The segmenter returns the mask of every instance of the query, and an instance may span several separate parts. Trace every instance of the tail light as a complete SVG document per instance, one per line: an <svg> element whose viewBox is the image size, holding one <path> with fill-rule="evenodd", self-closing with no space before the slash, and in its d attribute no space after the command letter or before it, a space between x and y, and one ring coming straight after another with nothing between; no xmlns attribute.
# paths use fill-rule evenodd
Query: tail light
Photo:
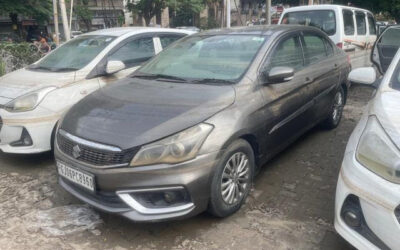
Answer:
<svg viewBox="0 0 400 250"><path fill-rule="evenodd" d="M335 45L341 49L343 49L343 43L339 42L341 43L338 43Z"/></svg>

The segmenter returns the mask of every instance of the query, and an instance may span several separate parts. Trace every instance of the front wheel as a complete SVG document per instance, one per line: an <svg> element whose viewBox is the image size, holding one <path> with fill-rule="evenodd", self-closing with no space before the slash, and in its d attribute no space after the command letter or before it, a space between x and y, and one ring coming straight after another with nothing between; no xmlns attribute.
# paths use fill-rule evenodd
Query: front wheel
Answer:
<svg viewBox="0 0 400 250"><path fill-rule="evenodd" d="M209 207L209 212L215 216L220 217L226 217L238 211L246 199L251 189L255 166L254 155L252 148L247 141L240 139L230 145L224 154L214 174L211 187L211 195Z"/></svg>
<svg viewBox="0 0 400 250"><path fill-rule="evenodd" d="M334 102L330 111L328 118L323 122L323 126L328 129L332 129L336 128L339 124L341 120L343 112L343 110L345 102L345 93L343 87L339 87L338 91L336 93L334 98Z"/></svg>

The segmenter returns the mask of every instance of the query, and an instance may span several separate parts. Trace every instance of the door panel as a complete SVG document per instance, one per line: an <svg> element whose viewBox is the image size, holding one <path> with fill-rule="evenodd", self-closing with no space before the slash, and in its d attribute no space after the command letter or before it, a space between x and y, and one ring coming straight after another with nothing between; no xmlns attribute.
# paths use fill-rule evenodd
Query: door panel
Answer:
<svg viewBox="0 0 400 250"><path fill-rule="evenodd" d="M313 77L313 81L310 87L314 93L315 98L314 117L314 122L319 121L327 115L330 109L336 87L340 79L340 62L334 54L332 46L333 46L328 39L316 33L304 33L303 38L305 60L310 70L308 73Z"/></svg>
<svg viewBox="0 0 400 250"><path fill-rule="evenodd" d="M313 97L309 87L312 81L308 74L309 69L304 68L304 59L300 39L297 33L288 37L284 37L274 48L265 65L264 70L267 72L274 67L281 66L291 67L296 70L293 79L289 81L275 84L268 83L261 86L261 91L265 101L263 111L265 119L265 140L264 144L268 154L273 154L289 143L293 139L304 132L310 124L310 110L314 104Z"/></svg>

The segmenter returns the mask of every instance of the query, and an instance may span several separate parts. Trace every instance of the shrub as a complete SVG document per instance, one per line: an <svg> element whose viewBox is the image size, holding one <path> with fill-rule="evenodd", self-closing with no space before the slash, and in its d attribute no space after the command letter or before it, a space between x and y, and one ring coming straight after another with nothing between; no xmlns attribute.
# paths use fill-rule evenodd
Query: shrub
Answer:
<svg viewBox="0 0 400 250"><path fill-rule="evenodd" d="M27 43L0 43L0 76L10 72L24 67L33 63L41 58L43 54L39 52L39 51L33 44Z"/></svg>

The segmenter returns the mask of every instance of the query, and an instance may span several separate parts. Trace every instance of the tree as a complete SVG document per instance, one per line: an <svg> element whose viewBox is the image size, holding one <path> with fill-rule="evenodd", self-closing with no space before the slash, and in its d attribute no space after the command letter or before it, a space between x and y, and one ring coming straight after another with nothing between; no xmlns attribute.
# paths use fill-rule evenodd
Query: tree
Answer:
<svg viewBox="0 0 400 250"><path fill-rule="evenodd" d="M0 14L9 15L14 24L16 24L18 14L28 16L34 18L38 23L42 23L48 20L52 13L52 0L0 0Z"/></svg>
<svg viewBox="0 0 400 250"><path fill-rule="evenodd" d="M167 7L167 0L132 0L127 5L128 9L134 13L138 14L141 16L145 19L146 26L149 26L151 20L154 16L159 15L161 16L162 11Z"/></svg>
<svg viewBox="0 0 400 250"><path fill-rule="evenodd" d="M205 1L203 0L170 0L168 3L171 13L175 13L173 15L173 25L176 26L195 26L195 18L205 7Z"/></svg>
<svg viewBox="0 0 400 250"><path fill-rule="evenodd" d="M91 29L93 15L92 11L88 8L89 0L78 0L74 8L75 13L79 20L80 20L85 24L87 31L90 31Z"/></svg>

